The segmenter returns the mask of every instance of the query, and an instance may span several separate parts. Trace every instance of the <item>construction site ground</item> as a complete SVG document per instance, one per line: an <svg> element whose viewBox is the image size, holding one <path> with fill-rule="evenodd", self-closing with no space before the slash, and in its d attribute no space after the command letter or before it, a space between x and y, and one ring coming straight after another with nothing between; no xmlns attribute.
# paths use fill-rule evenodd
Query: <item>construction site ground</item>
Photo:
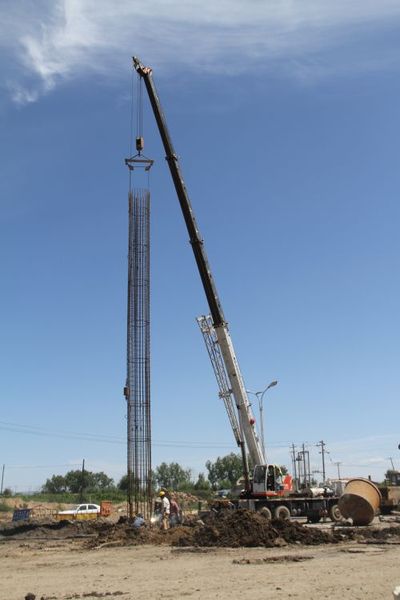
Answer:
<svg viewBox="0 0 400 600"><path fill-rule="evenodd" d="M133 529L131 525L106 519L73 523L40 520L21 523L4 522L0 528L0 597L9 600L23 600L29 593L38 600L68 600L85 598L158 599L192 598L245 599L293 598L308 599L341 599L391 598L393 589L400 584L400 526L395 517L375 521L372 526L360 528L346 526L333 528L330 521L312 526L297 522L268 522L260 515L246 511L233 511L223 515L206 517L200 522L194 515L186 525L163 532L157 528Z"/></svg>

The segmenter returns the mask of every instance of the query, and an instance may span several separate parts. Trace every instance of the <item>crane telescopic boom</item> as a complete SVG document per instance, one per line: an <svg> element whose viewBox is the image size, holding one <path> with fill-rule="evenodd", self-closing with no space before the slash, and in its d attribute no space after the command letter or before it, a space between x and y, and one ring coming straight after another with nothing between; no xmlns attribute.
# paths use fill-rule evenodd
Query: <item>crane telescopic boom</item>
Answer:
<svg viewBox="0 0 400 600"><path fill-rule="evenodd" d="M155 85L152 76L152 69L143 65L137 57L133 57L133 64L136 71L144 81L165 151L166 157L186 225L190 241L210 310L217 344L219 344L224 364L238 413L240 437L234 429L235 439L242 447L242 454L244 458L244 468L246 477L246 466L244 441L254 466L266 463L262 448L254 427L255 422L229 332L205 250L204 245L188 195L179 163L178 157L175 152Z"/></svg>

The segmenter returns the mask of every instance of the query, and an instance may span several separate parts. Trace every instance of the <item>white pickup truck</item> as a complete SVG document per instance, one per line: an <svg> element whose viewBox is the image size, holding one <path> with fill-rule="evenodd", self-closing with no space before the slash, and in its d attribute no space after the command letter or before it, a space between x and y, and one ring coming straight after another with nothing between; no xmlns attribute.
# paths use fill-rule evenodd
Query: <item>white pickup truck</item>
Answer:
<svg viewBox="0 0 400 600"><path fill-rule="evenodd" d="M58 512L57 515L58 520L78 520L93 519L97 518L100 514L101 506L94 504L80 504L75 506L70 509Z"/></svg>

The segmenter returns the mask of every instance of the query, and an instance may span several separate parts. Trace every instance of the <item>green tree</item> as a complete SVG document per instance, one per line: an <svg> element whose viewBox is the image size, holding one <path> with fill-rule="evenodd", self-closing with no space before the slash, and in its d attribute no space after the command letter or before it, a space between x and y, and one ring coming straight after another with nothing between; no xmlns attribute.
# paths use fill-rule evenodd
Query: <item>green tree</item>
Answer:
<svg viewBox="0 0 400 600"><path fill-rule="evenodd" d="M126 474L122 476L117 485L117 488L121 490L122 491L127 492L128 488L128 475ZM151 471L151 486L153 490L155 489L157 484L156 482L155 475L154 471Z"/></svg>
<svg viewBox="0 0 400 600"><path fill-rule="evenodd" d="M194 485L194 489L197 490L210 490L211 486L209 480L205 477L203 473L200 473L196 482Z"/></svg>
<svg viewBox="0 0 400 600"><path fill-rule="evenodd" d="M60 475L54 475L49 479L47 479L45 484L42 487L42 491L46 493L56 494L65 492L67 489L67 485L64 477Z"/></svg>
<svg viewBox="0 0 400 600"><path fill-rule="evenodd" d="M128 475L126 474L122 476L117 485L118 489L119 489L126 492L128 489Z"/></svg>
<svg viewBox="0 0 400 600"><path fill-rule="evenodd" d="M164 487L168 489L177 490L185 488L186 489L192 485L193 485L191 478L192 473L190 469L185 469L177 463L172 463L168 464L163 461L155 470L155 481L159 487Z"/></svg>
<svg viewBox="0 0 400 600"><path fill-rule="evenodd" d="M78 470L74 470L68 472L65 476L65 481L68 491L72 493L78 493L82 490L99 491L112 488L114 485L114 481L103 472L95 472Z"/></svg>
<svg viewBox="0 0 400 600"><path fill-rule="evenodd" d="M66 473L65 478L66 485L69 492L74 493L79 493L81 490L90 489L93 487L93 476L92 472L88 471L77 470L73 470Z"/></svg>
<svg viewBox="0 0 400 600"><path fill-rule="evenodd" d="M243 468L241 456L240 454L231 453L223 457L218 457L215 462L207 461L206 463L206 467L208 471L208 479L214 489L225 486L226 488L226 483L229 483L229 487L233 487L243 474Z"/></svg>
<svg viewBox="0 0 400 600"><path fill-rule="evenodd" d="M98 472L96 473L92 473L92 482L93 488L91 489L98 490L102 490L109 489L113 487L114 487L114 480L106 475L104 472Z"/></svg>

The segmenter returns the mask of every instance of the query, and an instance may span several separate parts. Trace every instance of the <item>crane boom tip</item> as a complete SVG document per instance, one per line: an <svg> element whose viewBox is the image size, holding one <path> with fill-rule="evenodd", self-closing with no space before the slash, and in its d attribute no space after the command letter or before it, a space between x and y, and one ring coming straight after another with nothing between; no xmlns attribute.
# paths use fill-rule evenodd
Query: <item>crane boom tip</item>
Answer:
<svg viewBox="0 0 400 600"><path fill-rule="evenodd" d="M138 57L134 56L132 58L134 68L141 76L146 75L148 75L152 73L152 69L143 65Z"/></svg>

